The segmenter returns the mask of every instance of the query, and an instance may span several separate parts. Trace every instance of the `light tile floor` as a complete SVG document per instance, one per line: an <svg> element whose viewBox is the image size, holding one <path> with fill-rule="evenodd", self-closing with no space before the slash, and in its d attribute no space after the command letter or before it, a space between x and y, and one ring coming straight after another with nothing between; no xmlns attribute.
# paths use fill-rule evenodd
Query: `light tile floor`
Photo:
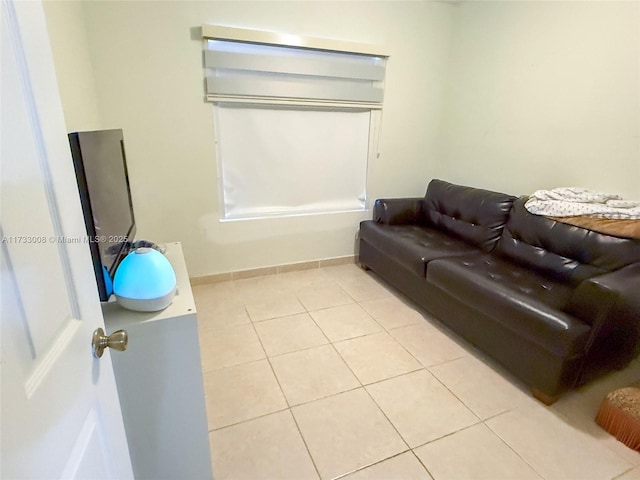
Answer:
<svg viewBox="0 0 640 480"><path fill-rule="evenodd" d="M505 371L422 313L372 274L349 264L197 286L193 288L197 306L213 468L215 479L279 480L328 479L455 479L640 480L640 454L619 443L592 421L605 393L640 379L640 361L565 395L550 408L535 401L524 386Z"/></svg>

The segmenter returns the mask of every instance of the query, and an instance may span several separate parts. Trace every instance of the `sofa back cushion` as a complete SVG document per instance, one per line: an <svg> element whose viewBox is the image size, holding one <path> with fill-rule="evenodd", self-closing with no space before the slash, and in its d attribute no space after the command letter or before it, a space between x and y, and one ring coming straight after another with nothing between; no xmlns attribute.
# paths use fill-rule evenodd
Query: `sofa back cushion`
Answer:
<svg viewBox="0 0 640 480"><path fill-rule="evenodd" d="M424 215L427 224L460 238L469 243L489 252L495 247L500 237L513 202L517 198L510 195L481 189L452 184L435 178L429 183L425 197L424 208Z"/></svg>
<svg viewBox="0 0 640 480"><path fill-rule="evenodd" d="M512 260L519 264L536 270L557 280L569 282L575 286L587 278L618 269L627 265L640 261L640 241L615 237L553 220L529 213L525 208L526 196L515 201L505 229L496 249L495 253Z"/></svg>

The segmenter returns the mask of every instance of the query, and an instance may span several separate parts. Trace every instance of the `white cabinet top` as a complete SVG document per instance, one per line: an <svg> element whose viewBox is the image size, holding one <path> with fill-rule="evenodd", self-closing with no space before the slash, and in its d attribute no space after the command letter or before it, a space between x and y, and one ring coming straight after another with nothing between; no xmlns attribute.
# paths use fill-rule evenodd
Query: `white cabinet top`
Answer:
<svg viewBox="0 0 640 480"><path fill-rule="evenodd" d="M139 312L125 309L116 302L114 296L106 303L102 303L102 308L105 324L110 329L125 328L129 325L159 321L178 318L187 315L195 315L196 309L180 242L173 242L164 245L166 249L165 255L172 265L176 275L177 287L176 294L171 304L163 310L156 312Z"/></svg>

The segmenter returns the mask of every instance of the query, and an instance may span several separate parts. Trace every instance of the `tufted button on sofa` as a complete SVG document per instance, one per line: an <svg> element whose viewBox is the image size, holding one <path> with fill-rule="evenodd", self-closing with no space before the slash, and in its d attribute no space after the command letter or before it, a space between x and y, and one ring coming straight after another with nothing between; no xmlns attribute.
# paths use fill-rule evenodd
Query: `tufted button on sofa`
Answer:
<svg viewBox="0 0 640 480"><path fill-rule="evenodd" d="M435 179L429 183L425 198L380 199L375 202L373 220L361 222L359 236L359 262L405 294L449 328L502 364L530 387L535 397L548 404L552 403L565 391L576 387L603 373L626 366L638 354L640 341L640 241L611 236L530 214L523 206L527 198L458 185Z"/></svg>

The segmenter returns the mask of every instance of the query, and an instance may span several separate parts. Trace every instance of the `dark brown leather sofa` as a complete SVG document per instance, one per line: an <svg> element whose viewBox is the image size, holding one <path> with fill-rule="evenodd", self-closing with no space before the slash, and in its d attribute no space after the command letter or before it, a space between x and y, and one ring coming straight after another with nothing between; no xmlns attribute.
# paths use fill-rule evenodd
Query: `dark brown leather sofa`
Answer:
<svg viewBox="0 0 640 480"><path fill-rule="evenodd" d="M625 367L638 353L640 336L640 241L607 235L531 214L523 207L526 199L480 189L456 185L440 180L431 180L424 198L380 199L375 202L373 220L361 222L359 236L359 262L402 292L452 330L503 365L529 386L536 397L547 404L553 403L561 393L608 371Z"/></svg>

